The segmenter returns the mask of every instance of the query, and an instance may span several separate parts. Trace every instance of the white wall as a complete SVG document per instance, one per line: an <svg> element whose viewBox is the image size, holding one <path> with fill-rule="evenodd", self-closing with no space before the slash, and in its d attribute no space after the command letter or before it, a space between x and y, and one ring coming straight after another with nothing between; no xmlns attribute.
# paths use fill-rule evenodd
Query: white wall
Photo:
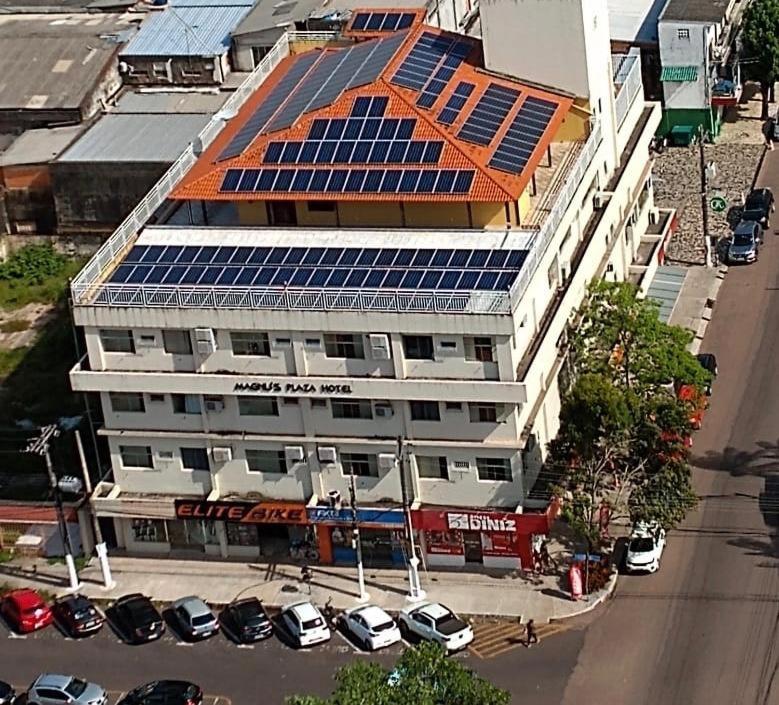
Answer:
<svg viewBox="0 0 779 705"><path fill-rule="evenodd" d="M660 21L658 27L661 62L664 67L675 66L695 66L698 70L697 80L693 82L663 82L664 101L667 109L701 109L707 107L708 101L707 73L708 69L707 57L709 45L714 42L717 31L715 25L706 25L701 23L674 21ZM689 31L689 39L679 37L679 30Z"/></svg>

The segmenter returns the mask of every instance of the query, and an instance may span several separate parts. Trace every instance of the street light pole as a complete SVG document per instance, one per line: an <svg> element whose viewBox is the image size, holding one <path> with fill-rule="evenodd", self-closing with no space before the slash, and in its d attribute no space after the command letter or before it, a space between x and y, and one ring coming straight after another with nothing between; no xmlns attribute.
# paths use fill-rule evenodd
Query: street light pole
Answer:
<svg viewBox="0 0 779 705"><path fill-rule="evenodd" d="M53 469L50 452L50 440L60 435L56 425L50 425L41 428L39 437L33 441L25 448L25 452L36 454L44 458L51 488L54 494L57 517L60 536L65 554L65 561L68 573L70 588L74 592L81 587L75 565L72 546L64 514L60 487Z"/></svg>
<svg viewBox="0 0 779 705"><path fill-rule="evenodd" d="M408 560L409 590L407 599L411 601L418 601L425 598L426 592L422 590L419 575L419 562L415 542L411 514L410 501L408 496L405 471L403 443L402 436L397 438L397 457L406 527L406 531L408 536L410 556Z"/></svg>
<svg viewBox="0 0 779 705"><path fill-rule="evenodd" d="M713 267L712 246L709 230L708 193L708 181L705 157L704 140L706 134L703 125L699 125L699 155L700 167L701 189L701 203L702 213L703 235L705 251L705 266L709 267Z"/></svg>
<svg viewBox="0 0 779 705"><path fill-rule="evenodd" d="M365 582L362 553L361 538L357 519L358 515L356 503L356 483L353 471L350 475L350 484L349 488L350 494L350 501L352 517L352 546L355 550L356 556L359 590L359 595L358 600L364 602L368 600L369 596L365 588Z"/></svg>

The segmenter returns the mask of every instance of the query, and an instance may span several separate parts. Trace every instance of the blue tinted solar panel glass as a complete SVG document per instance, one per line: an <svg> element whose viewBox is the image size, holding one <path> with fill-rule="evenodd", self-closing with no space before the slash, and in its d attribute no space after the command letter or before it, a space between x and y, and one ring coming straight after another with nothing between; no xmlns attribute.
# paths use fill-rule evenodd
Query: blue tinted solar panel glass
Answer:
<svg viewBox="0 0 779 705"><path fill-rule="evenodd" d="M439 289L451 290L455 288L456 284L462 273L462 270L447 270L443 275L438 286Z"/></svg>
<svg viewBox="0 0 779 705"><path fill-rule="evenodd" d="M242 171L238 169L228 169L225 173L220 189L221 191L228 192L234 192L236 189L240 179Z"/></svg>
<svg viewBox="0 0 779 705"><path fill-rule="evenodd" d="M219 286L228 286L232 285L240 274L241 268L237 267L225 267L215 282Z"/></svg>
<svg viewBox="0 0 779 705"><path fill-rule="evenodd" d="M342 192L348 174L348 170L338 169L333 169L326 191L329 192Z"/></svg>
<svg viewBox="0 0 779 705"><path fill-rule="evenodd" d="M436 96L441 95L440 94L446 86L447 80L441 80L438 76L443 72L439 70L436 75L437 77L430 80L428 84L425 89L425 91L433 94ZM446 70L447 73L454 73L449 70Z"/></svg>
<svg viewBox="0 0 779 705"><path fill-rule="evenodd" d="M482 273L476 285L476 288L482 290L493 290L498 279L498 272L490 271Z"/></svg>
<svg viewBox="0 0 779 705"><path fill-rule="evenodd" d="M394 264L395 267L406 267L410 265L413 259L415 252L414 250L399 250L395 259Z"/></svg>
<svg viewBox="0 0 779 705"><path fill-rule="evenodd" d="M402 13L398 25L397 29L405 29L411 26L414 20L415 15L412 13Z"/></svg>
<svg viewBox="0 0 779 705"><path fill-rule="evenodd" d="M254 281L254 286L268 286L275 275L277 271L278 267L262 267Z"/></svg>
<svg viewBox="0 0 779 705"><path fill-rule="evenodd" d="M163 279L168 270L168 266L157 265L159 266L153 266L151 270L147 276L144 283L147 284L159 284Z"/></svg>
<svg viewBox="0 0 779 705"><path fill-rule="evenodd" d="M323 139L325 135L328 125L329 120L321 119L316 119L312 121L312 125L309 131L308 139Z"/></svg>
<svg viewBox="0 0 779 705"><path fill-rule="evenodd" d="M327 287L339 287L343 285L347 278L350 270L342 269L334 269L330 277L327 282Z"/></svg>
<svg viewBox="0 0 779 705"><path fill-rule="evenodd" d="M457 175L452 191L454 193L466 193L470 190L474 175L474 170L460 170Z"/></svg>
<svg viewBox="0 0 779 705"><path fill-rule="evenodd" d="M237 188L237 192L250 192L254 191L258 178L260 174L260 170L254 169L247 169L244 170Z"/></svg>
<svg viewBox="0 0 779 705"><path fill-rule="evenodd" d="M388 118L383 121L379 133L379 139L386 140L394 139L396 133L400 123L400 119Z"/></svg>
<svg viewBox="0 0 779 705"><path fill-rule="evenodd" d="M384 115L389 99L385 96L374 96L371 103L368 113L369 117L381 117Z"/></svg>
<svg viewBox="0 0 779 705"><path fill-rule="evenodd" d="M436 289L443 275L443 272L439 270L430 270L425 272L419 284L419 288L426 289Z"/></svg>
<svg viewBox="0 0 779 705"><path fill-rule="evenodd" d="M379 190L384 174L384 170L369 170L365 181L363 185L363 193L374 193Z"/></svg>
<svg viewBox="0 0 779 705"><path fill-rule="evenodd" d="M388 266L392 265L394 261L398 254L398 250L394 249L382 249L379 254L375 264L382 266Z"/></svg>
<svg viewBox="0 0 779 705"><path fill-rule="evenodd" d="M145 262L149 262L156 263L159 259L163 252L166 246L158 245L153 245L148 248L143 256L141 261Z"/></svg>
<svg viewBox="0 0 779 705"><path fill-rule="evenodd" d="M436 183L434 191L437 193L451 193L457 172L454 170L441 170L440 175Z"/></svg>
<svg viewBox="0 0 779 705"><path fill-rule="evenodd" d="M297 162L299 153L301 152L302 143L298 142L286 142L281 158L281 163L291 164Z"/></svg>
<svg viewBox="0 0 779 705"><path fill-rule="evenodd" d="M280 170L277 178L272 189L276 192L288 192L295 174L295 170Z"/></svg>
<svg viewBox="0 0 779 705"><path fill-rule="evenodd" d="M354 248L345 248L337 265L344 267L354 265L357 261L359 257L361 250Z"/></svg>
<svg viewBox="0 0 779 705"><path fill-rule="evenodd" d="M388 169L385 172L380 191L393 193L397 191L398 185L400 181L402 173L400 170Z"/></svg>
<svg viewBox="0 0 779 705"><path fill-rule="evenodd" d="M186 246L179 257L177 262L184 263L192 263L199 252L201 248L200 246Z"/></svg>
<svg viewBox="0 0 779 705"><path fill-rule="evenodd" d="M431 76L439 63L453 43L450 38L426 32L421 35L391 79L391 83L399 85L419 91Z"/></svg>
<svg viewBox="0 0 779 705"><path fill-rule="evenodd" d="M422 161L425 163L437 163L440 157L443 147L443 143L439 141L432 141L427 143Z"/></svg>
<svg viewBox="0 0 779 705"><path fill-rule="evenodd" d="M474 271L464 271L456 285L455 288L461 290L465 289L470 290L474 289L476 283L481 273Z"/></svg>
<svg viewBox="0 0 779 705"><path fill-rule="evenodd" d="M434 250L428 249L419 249L414 255L412 261L411 266L418 267L424 267L429 265L434 253Z"/></svg>
<svg viewBox="0 0 779 705"><path fill-rule="evenodd" d="M458 137L467 141L484 146L488 145L492 140L519 97L521 92L492 83L487 88L459 132Z"/></svg>
<svg viewBox="0 0 779 705"><path fill-rule="evenodd" d="M343 141L339 143L334 156L334 162L339 163L350 163L351 159L351 155L354 149L356 143L353 141Z"/></svg>
<svg viewBox="0 0 779 705"><path fill-rule="evenodd" d="M361 139L376 139L382 124L382 120L378 118L370 118L365 121L361 135Z"/></svg>
<svg viewBox="0 0 779 705"><path fill-rule="evenodd" d="M350 172L344 187L344 191L353 193L356 192L360 192L367 173L365 169L355 169Z"/></svg>
<svg viewBox="0 0 779 705"><path fill-rule="evenodd" d="M469 97L475 88L474 84L467 82L460 82L452 93L457 96Z"/></svg>
<svg viewBox="0 0 779 705"><path fill-rule="evenodd" d="M357 139L360 135L363 123L362 120L352 118L352 119L347 120L347 124L344 133L344 138L348 139L353 140Z"/></svg>
<svg viewBox="0 0 779 705"><path fill-rule="evenodd" d="M315 270L309 267L301 267L296 269L289 283L292 286L305 286Z"/></svg>
<svg viewBox="0 0 779 705"><path fill-rule="evenodd" d="M338 142L334 141L323 141L315 159L315 163L331 163L337 147Z"/></svg>
<svg viewBox="0 0 779 705"><path fill-rule="evenodd" d="M435 75L435 79L440 81L447 82L454 76L455 72L454 68L443 66L437 71Z"/></svg>
<svg viewBox="0 0 779 705"><path fill-rule="evenodd" d="M315 192L323 192L330 176L331 171L328 169L316 169L308 190Z"/></svg>
<svg viewBox="0 0 779 705"><path fill-rule="evenodd" d="M128 264L122 264L115 270L110 279L111 282L116 283L124 283L130 275L134 269L134 265Z"/></svg>
<svg viewBox="0 0 779 705"><path fill-rule="evenodd" d="M234 247L220 247L212 260L212 264L225 264L230 261L231 258L235 252L236 248Z"/></svg>
<svg viewBox="0 0 779 705"><path fill-rule="evenodd" d="M263 169L256 186L256 191L269 191L273 188L273 184L278 173L278 169Z"/></svg>
<svg viewBox="0 0 779 705"><path fill-rule="evenodd" d="M517 272L502 272L499 276L498 280L495 286L495 290L509 290L513 282L517 275Z"/></svg>
<svg viewBox="0 0 779 705"><path fill-rule="evenodd" d="M454 250L449 264L450 267L464 267L467 263L471 253L469 250Z"/></svg>
<svg viewBox="0 0 779 705"><path fill-rule="evenodd" d="M366 27L367 30L376 30L380 29L383 22L386 16L384 13L371 13L367 22Z"/></svg>
<svg viewBox="0 0 779 705"><path fill-rule="evenodd" d="M326 132L325 139L332 140L337 140L342 138L346 125L346 119L331 119Z"/></svg>
<svg viewBox="0 0 779 705"><path fill-rule="evenodd" d="M254 265L260 265L265 263L271 251L271 248L265 247L259 247L255 248L252 254L249 259L249 264Z"/></svg>
<svg viewBox="0 0 779 705"><path fill-rule="evenodd" d="M345 283L346 287L358 287L362 286L368 274L368 269L353 269L349 274Z"/></svg>
<svg viewBox="0 0 779 705"><path fill-rule="evenodd" d="M360 266L372 266L379 254L379 250L375 248L368 248L361 251L357 260L356 264Z"/></svg>
<svg viewBox="0 0 779 705"><path fill-rule="evenodd" d="M460 40L454 44L454 46L450 49L450 53L454 56L463 58L467 57L470 53L472 49L473 45L470 41Z"/></svg>
<svg viewBox="0 0 779 705"><path fill-rule="evenodd" d="M487 267L492 268L502 268L505 264L508 257L508 250L493 250L490 254L487 263Z"/></svg>
<svg viewBox="0 0 779 705"><path fill-rule="evenodd" d="M183 249L183 247L179 246L167 246L165 250L160 256L158 260L160 262L169 263L174 262L177 260Z"/></svg>
<svg viewBox="0 0 779 705"><path fill-rule="evenodd" d="M288 286L295 270L294 268L286 267L280 267L271 281L271 286Z"/></svg>
<svg viewBox="0 0 779 705"><path fill-rule="evenodd" d="M124 261L127 263L136 263L140 261L146 253L148 246L140 245L135 245L128 254ZM200 248L195 248L196 251ZM196 252L192 255L196 254Z"/></svg>
<svg viewBox="0 0 779 705"><path fill-rule="evenodd" d="M309 286L324 286L327 280L330 275L331 271L330 269L316 269L313 274L309 282Z"/></svg>
<svg viewBox="0 0 779 705"><path fill-rule="evenodd" d="M206 264L210 263L216 253L218 248L213 246L206 246L201 248L199 252L194 259L194 262L201 264Z"/></svg>
<svg viewBox="0 0 779 705"><path fill-rule="evenodd" d="M314 173L314 169L298 169L293 180L290 190L293 191L307 191L308 189Z"/></svg>
<svg viewBox="0 0 779 705"><path fill-rule="evenodd" d="M422 92L416 102L418 106L425 108L429 108L433 106L438 96L435 94L427 92Z"/></svg>
<svg viewBox="0 0 779 705"><path fill-rule="evenodd" d="M371 14L367 13L357 13L351 25L350 29L356 31L364 29Z"/></svg>
<svg viewBox="0 0 779 705"><path fill-rule="evenodd" d="M304 257L301 264L308 265L314 265L318 264L322 257L324 253L324 248L309 248Z"/></svg>
<svg viewBox="0 0 779 705"><path fill-rule="evenodd" d="M341 257L343 253L343 248L327 248L327 249L322 258L320 265L334 265L338 262Z"/></svg>
<svg viewBox="0 0 779 705"><path fill-rule="evenodd" d="M258 268L250 267L243 267L239 275L234 284L238 286L249 286L251 285L259 270Z"/></svg>
<svg viewBox="0 0 779 705"><path fill-rule="evenodd" d="M432 193L439 173L438 170L423 170L416 188L417 193Z"/></svg>
<svg viewBox="0 0 779 705"><path fill-rule="evenodd" d="M403 173L398 190L399 192L412 193L416 190L416 185L420 175L420 170L405 170Z"/></svg>
<svg viewBox="0 0 779 705"><path fill-rule="evenodd" d="M163 284L179 284L182 278L187 270L187 266L174 266L169 268L169 269L162 281Z"/></svg>
<svg viewBox="0 0 779 705"><path fill-rule="evenodd" d="M421 141L411 141L406 155L405 161L408 163L419 163L422 161L422 157L424 153L427 142Z"/></svg>
<svg viewBox="0 0 779 705"><path fill-rule="evenodd" d="M371 97L360 96L355 98L352 109L351 115L358 117L363 117L367 116L371 101ZM367 18L368 15L362 14L362 16Z"/></svg>
<svg viewBox="0 0 779 705"><path fill-rule="evenodd" d="M186 272L180 280L181 284L196 284L201 277L204 271L205 267L194 266L190 266Z"/></svg>
<svg viewBox="0 0 779 705"><path fill-rule="evenodd" d="M320 146L320 143L316 141L306 141L304 144L299 156L298 163L313 163Z"/></svg>
<svg viewBox="0 0 779 705"><path fill-rule="evenodd" d="M263 160L264 163L278 163L281 157L285 144L284 142L272 142L268 144Z"/></svg>
<svg viewBox="0 0 779 705"><path fill-rule="evenodd" d="M454 123L457 118L459 111L448 108L445 108L441 110L437 118L437 121L445 125L450 125Z"/></svg>
<svg viewBox="0 0 779 705"><path fill-rule="evenodd" d="M401 17L400 13L388 13L384 19L381 26L381 31L394 31L397 27Z"/></svg>
<svg viewBox="0 0 779 705"><path fill-rule="evenodd" d="M358 141L353 152L351 157L352 163L366 163L372 146L372 143L368 141Z"/></svg>
<svg viewBox="0 0 779 705"><path fill-rule="evenodd" d="M558 104L532 97L528 97L521 106L501 141L498 145L490 161L489 166L514 174L520 174L527 164L545 131Z"/></svg>
<svg viewBox="0 0 779 705"><path fill-rule="evenodd" d="M437 267L443 267L447 266L451 257L453 253L453 250L447 249L440 249L435 251L434 255L431 262L431 265Z"/></svg>
<svg viewBox="0 0 779 705"><path fill-rule="evenodd" d="M381 284L385 276L386 276L387 270L383 269L372 269L369 273L364 283L364 286L370 288L378 288Z"/></svg>
<svg viewBox="0 0 779 705"><path fill-rule="evenodd" d="M424 272L419 270L409 270L405 275L400 285L401 288L417 288L423 276Z"/></svg>
<svg viewBox="0 0 779 705"><path fill-rule="evenodd" d="M221 272L221 268L211 267L205 267L202 275L198 281L198 285L214 285L218 277Z"/></svg>
<svg viewBox="0 0 779 705"><path fill-rule="evenodd" d="M526 256L526 252L522 250L511 250L509 252L506 264L506 267L515 268L520 268Z"/></svg>
<svg viewBox="0 0 779 705"><path fill-rule="evenodd" d="M274 265L282 264L288 255L289 251L289 248L283 247L274 247L271 251L267 258L266 263L268 265Z"/></svg>
<svg viewBox="0 0 779 705"><path fill-rule="evenodd" d="M231 264L245 264L249 259L254 248L242 246L237 248L230 261Z"/></svg>
<svg viewBox="0 0 779 705"><path fill-rule="evenodd" d="M385 163L391 144L389 141L379 141L374 143L368 161L371 163Z"/></svg>
<svg viewBox="0 0 779 705"><path fill-rule="evenodd" d="M484 266L488 259L490 252L486 250L474 250L472 253L467 266L470 268L480 268Z"/></svg>
<svg viewBox="0 0 779 705"><path fill-rule="evenodd" d="M404 140L411 139L416 124L416 120L411 118L403 118L400 122L396 135L396 139L402 139Z"/></svg>
<svg viewBox="0 0 779 705"><path fill-rule="evenodd" d="M301 263L308 249L304 247L294 247L289 250L286 258L284 260L284 265L297 265Z"/></svg>
<svg viewBox="0 0 779 705"><path fill-rule="evenodd" d="M388 163L403 163L404 161L405 154L409 145L408 141L393 141L386 159Z"/></svg>
<svg viewBox="0 0 779 705"><path fill-rule="evenodd" d="M397 288L404 276L406 270L389 270L381 285L382 288Z"/></svg>

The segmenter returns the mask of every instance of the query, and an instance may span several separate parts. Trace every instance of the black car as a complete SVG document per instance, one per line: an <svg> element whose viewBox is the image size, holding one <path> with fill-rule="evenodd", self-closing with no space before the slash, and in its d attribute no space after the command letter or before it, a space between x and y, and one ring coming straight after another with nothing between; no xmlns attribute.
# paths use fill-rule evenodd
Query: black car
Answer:
<svg viewBox="0 0 779 705"><path fill-rule="evenodd" d="M69 635L73 637L85 636L97 632L102 628L104 620L89 599L80 594L65 596L55 601L52 607L54 618L61 627L66 630Z"/></svg>
<svg viewBox="0 0 779 705"><path fill-rule="evenodd" d="M203 697L203 693L200 687L187 681L171 680L162 680L152 682L136 688L129 692L117 705L201 705Z"/></svg>
<svg viewBox="0 0 779 705"><path fill-rule="evenodd" d="M161 637L165 630L163 619L148 597L137 593L124 596L115 602L112 609L112 614L118 627L123 633L128 642L137 644L149 642Z"/></svg>
<svg viewBox="0 0 779 705"><path fill-rule="evenodd" d="M12 705L16 700L16 694L12 686L5 682L0 681L0 705Z"/></svg>
<svg viewBox="0 0 779 705"><path fill-rule="evenodd" d="M270 637L273 631L271 622L266 614L261 602L255 598L251 597L233 602L226 607L220 616L224 629L238 641L242 643L249 643Z"/></svg>
<svg viewBox="0 0 779 705"><path fill-rule="evenodd" d="M747 197L741 218L747 221L754 221L759 223L766 229L769 225L769 221L770 215L775 209L773 192L768 188L759 188L751 191Z"/></svg>

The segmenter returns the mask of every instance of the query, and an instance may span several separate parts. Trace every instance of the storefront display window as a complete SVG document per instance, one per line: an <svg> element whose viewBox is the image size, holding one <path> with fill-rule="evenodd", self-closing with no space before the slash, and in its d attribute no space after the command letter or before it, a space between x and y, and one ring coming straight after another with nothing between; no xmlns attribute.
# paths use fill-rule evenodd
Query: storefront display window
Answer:
<svg viewBox="0 0 779 705"><path fill-rule="evenodd" d="M151 519L133 519L132 524L133 538L135 542L145 542L152 543L156 542L163 543L168 541L167 537L166 524L165 520Z"/></svg>
<svg viewBox="0 0 779 705"><path fill-rule="evenodd" d="M426 535L427 549L428 553L434 554L455 555L463 553L463 537L461 531L427 531Z"/></svg>
<svg viewBox="0 0 779 705"><path fill-rule="evenodd" d="M226 522L227 544L233 546L258 547L259 543L258 529L257 525L246 524L242 523Z"/></svg>

